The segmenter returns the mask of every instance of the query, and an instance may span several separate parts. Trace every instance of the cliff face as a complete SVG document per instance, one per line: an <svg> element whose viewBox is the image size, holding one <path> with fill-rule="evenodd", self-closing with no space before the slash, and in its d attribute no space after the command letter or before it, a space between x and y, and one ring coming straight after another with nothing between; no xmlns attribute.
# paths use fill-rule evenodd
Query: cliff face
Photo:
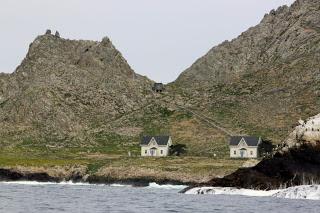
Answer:
<svg viewBox="0 0 320 213"><path fill-rule="evenodd" d="M284 6L272 11L264 17L260 24L247 30L234 40L225 42L218 46L211 49L207 54L196 61L192 66L182 73L172 86L178 93L182 94L191 105L209 114L235 132L260 135L278 142L289 133L299 118L306 118L317 113L320 102L320 90L319 86L320 78L320 5L318 0L298 0L290 7Z"/></svg>
<svg viewBox="0 0 320 213"><path fill-rule="evenodd" d="M126 113L130 113L145 104L146 100L145 95L151 93L150 86L152 82L146 78L134 73L119 51L117 51L108 38L104 38L101 42L68 40L51 35L44 35L38 37L30 46L27 56L13 74L1 76L0 94L1 98L0 117L2 140L16 138L17 139L26 137L39 138L51 142L66 140L90 141L88 134L96 128L105 125L111 120Z"/></svg>

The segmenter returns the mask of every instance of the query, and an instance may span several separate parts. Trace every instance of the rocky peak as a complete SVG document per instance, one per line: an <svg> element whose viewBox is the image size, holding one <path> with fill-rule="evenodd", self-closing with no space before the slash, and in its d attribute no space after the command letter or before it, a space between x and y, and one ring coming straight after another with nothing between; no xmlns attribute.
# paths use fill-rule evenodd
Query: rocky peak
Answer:
<svg viewBox="0 0 320 213"><path fill-rule="evenodd" d="M0 124L14 130L18 124L28 129L28 134L39 134L33 138L52 138L49 140L70 140L71 137L81 141L88 126L106 126L111 119L139 108L145 104L146 100L145 96L149 91L151 94L150 80L135 73L130 67L119 51L114 47L110 39L105 38L100 42L95 41L73 40L65 39L47 32L45 35L38 36L31 44L27 55L15 72L9 75L10 82L0 85L0 95L4 101L0 108Z"/></svg>
<svg viewBox="0 0 320 213"><path fill-rule="evenodd" d="M320 5L318 0L304 0L295 2L291 7L283 6L267 14L259 24L249 29L233 40L224 42L213 48L204 56L200 58L190 67L182 73L172 85L193 107L203 111L217 121L241 134L260 135L271 140L279 142L290 132L292 127L300 117L305 118L317 113L320 102L320 90L319 86L320 80Z"/></svg>
<svg viewBox="0 0 320 213"><path fill-rule="evenodd" d="M240 76L257 71L267 66L272 66L276 63L286 63L302 55L308 54L319 50L319 46L314 44L319 40L320 24L319 17L320 15L319 2L315 0L305 0L295 2L290 8L286 6L279 7L277 10L273 10L267 15L263 19L260 24L247 30L237 38L229 42L225 42L212 49L204 56L198 60L189 68L179 76L176 83L186 83L190 81L197 83L210 82L210 84L221 83L228 81L232 81Z"/></svg>

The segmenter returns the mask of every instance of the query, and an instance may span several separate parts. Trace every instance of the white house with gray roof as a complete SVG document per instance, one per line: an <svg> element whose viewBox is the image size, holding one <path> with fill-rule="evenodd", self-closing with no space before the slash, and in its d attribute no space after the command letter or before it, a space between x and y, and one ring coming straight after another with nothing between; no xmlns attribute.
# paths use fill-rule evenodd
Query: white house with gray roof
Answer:
<svg viewBox="0 0 320 213"><path fill-rule="evenodd" d="M143 136L141 140L140 147L141 145L141 156L161 157L164 157L169 155L169 151L170 147L172 144L172 140L170 136Z"/></svg>
<svg viewBox="0 0 320 213"><path fill-rule="evenodd" d="M258 158L259 156L259 146L261 143L261 137L243 136L235 136L231 137L229 145L230 149L230 157L233 158Z"/></svg>

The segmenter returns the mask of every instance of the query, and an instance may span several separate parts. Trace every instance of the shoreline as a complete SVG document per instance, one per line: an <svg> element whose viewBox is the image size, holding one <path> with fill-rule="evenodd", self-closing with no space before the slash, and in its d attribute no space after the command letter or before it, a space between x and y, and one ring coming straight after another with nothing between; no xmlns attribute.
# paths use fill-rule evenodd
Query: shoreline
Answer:
<svg viewBox="0 0 320 213"><path fill-rule="evenodd" d="M161 185L184 185L188 187L196 183L194 182L185 182L166 178L162 179L155 178L151 177L118 178L107 176L101 176L86 174L82 176L82 175L59 177L50 176L47 172L22 172L15 169L0 168L0 182L8 182L31 181L35 181L41 183L60 183L67 182L71 181L73 183L102 184L110 185L113 184L129 185L135 187L144 187L149 186L150 183L155 183Z"/></svg>

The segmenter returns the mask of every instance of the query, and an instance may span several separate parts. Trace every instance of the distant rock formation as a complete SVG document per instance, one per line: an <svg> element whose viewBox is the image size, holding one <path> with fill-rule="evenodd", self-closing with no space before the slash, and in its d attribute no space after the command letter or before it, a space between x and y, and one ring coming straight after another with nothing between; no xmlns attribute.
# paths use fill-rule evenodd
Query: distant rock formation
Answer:
<svg viewBox="0 0 320 213"><path fill-rule="evenodd" d="M55 33L56 38L57 37L60 38L60 34L57 30Z"/></svg>
<svg viewBox="0 0 320 213"><path fill-rule="evenodd" d="M47 29L45 33L47 35L51 35L51 33L52 33L50 29Z"/></svg>

